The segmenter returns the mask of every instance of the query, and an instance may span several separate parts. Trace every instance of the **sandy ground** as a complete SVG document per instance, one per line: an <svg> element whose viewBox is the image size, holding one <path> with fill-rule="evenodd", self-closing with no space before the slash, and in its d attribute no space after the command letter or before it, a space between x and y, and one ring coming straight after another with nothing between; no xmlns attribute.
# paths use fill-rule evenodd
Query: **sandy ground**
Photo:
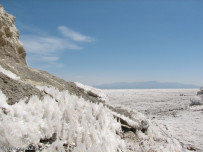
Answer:
<svg viewBox="0 0 203 152"><path fill-rule="evenodd" d="M142 89L138 90L103 90L107 95L109 99L108 104L109 104L115 107L125 107L138 110L138 111L143 113L147 115L151 120L157 123L161 126L166 128L174 137L180 141L185 151L194 151L203 152L203 106L195 106L191 107L189 106L191 98L195 98L198 90L194 89L161 89L163 90L157 89Z"/></svg>

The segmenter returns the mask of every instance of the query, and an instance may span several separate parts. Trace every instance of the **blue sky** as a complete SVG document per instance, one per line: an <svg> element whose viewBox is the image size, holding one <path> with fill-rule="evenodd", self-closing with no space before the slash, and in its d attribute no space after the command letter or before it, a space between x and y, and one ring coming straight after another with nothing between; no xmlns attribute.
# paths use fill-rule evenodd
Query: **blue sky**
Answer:
<svg viewBox="0 0 203 152"><path fill-rule="evenodd" d="M71 0L62 1L50 0L37 0L33 1L23 0L0 0L7 12L16 16L16 25L20 32L20 38L24 45L27 51L27 61L30 66L47 71L64 79L72 81L77 81L91 85L115 82L126 82L149 81L173 82L190 83L199 85L203 85L203 1L199 0L126 0L85 0L81 1Z"/></svg>

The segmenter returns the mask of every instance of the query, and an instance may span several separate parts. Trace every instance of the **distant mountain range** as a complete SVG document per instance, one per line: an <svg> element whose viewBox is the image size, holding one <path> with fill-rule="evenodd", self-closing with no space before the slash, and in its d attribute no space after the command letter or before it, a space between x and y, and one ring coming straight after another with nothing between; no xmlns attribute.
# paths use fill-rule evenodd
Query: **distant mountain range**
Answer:
<svg viewBox="0 0 203 152"><path fill-rule="evenodd" d="M184 89L195 88L199 88L201 87L196 85L190 84L175 83L167 82L163 82L151 81L147 81L145 82L125 82L111 83L98 85L94 86L94 87L102 89Z"/></svg>

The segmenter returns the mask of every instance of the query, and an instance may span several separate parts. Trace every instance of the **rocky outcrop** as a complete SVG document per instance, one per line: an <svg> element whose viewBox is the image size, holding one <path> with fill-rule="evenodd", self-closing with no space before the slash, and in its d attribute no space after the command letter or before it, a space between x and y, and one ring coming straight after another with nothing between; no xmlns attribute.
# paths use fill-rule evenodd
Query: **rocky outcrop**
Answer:
<svg viewBox="0 0 203 152"><path fill-rule="evenodd" d="M8 70L19 76L22 79L19 81L26 83L26 85L33 86L39 85L40 86L53 86L57 88L62 91L63 90L67 90L72 94L74 94L78 96L82 96L84 99L89 100L93 102L101 102L97 98L84 92L84 90L78 87L72 82L68 82L52 75L47 72L35 69L32 68L27 65L26 58L26 52L22 44L19 40L20 35L19 32L14 24L15 22L15 17L7 13L1 5L0 8L0 64L3 68ZM17 91L19 95L19 97L15 98L16 99L11 102L9 100L9 104L14 103L21 97L22 97L21 93L24 94L24 92L20 89L19 85L20 86L24 89L23 83L16 82L16 80L12 80L9 85L14 85L18 84ZM3 79L3 77L0 77L1 81L0 82L1 87L6 89L7 85ZM7 92L5 89L4 93L9 96L11 96L7 93L10 91L8 87ZM40 93L36 93L32 92L37 95Z"/></svg>
<svg viewBox="0 0 203 152"><path fill-rule="evenodd" d="M23 46L19 40L19 32L16 27L14 23L15 23L15 17L5 12L2 6L0 6L0 44L0 56L1 60L6 60L4 61L9 62L12 60L13 60L12 62L19 63L23 63L21 64L27 65L25 57L26 57L26 52Z"/></svg>
<svg viewBox="0 0 203 152"><path fill-rule="evenodd" d="M203 86L199 89L201 90L197 92L197 95L203 95Z"/></svg>
<svg viewBox="0 0 203 152"><path fill-rule="evenodd" d="M203 105L203 86L202 88L201 86L200 91L197 92L197 98L190 99L191 102L190 105L191 106Z"/></svg>

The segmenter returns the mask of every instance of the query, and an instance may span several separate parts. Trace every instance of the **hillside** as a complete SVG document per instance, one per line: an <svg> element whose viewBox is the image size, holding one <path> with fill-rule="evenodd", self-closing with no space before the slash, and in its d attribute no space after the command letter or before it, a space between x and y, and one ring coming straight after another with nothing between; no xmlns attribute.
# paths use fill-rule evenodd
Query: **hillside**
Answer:
<svg viewBox="0 0 203 152"><path fill-rule="evenodd" d="M181 152L182 150L181 144L166 131L166 129L162 128L157 124L153 123L145 116L135 110L129 109L114 108L104 102L107 100L100 95L102 91L94 88L77 83L71 82L67 82L46 72L29 67L26 60L26 51L19 40L20 35L15 25L15 17L7 13L1 5L0 8L0 138L0 152L10 151L21 152L19 151L67 152L123 152L127 151L138 152L156 151Z"/></svg>

